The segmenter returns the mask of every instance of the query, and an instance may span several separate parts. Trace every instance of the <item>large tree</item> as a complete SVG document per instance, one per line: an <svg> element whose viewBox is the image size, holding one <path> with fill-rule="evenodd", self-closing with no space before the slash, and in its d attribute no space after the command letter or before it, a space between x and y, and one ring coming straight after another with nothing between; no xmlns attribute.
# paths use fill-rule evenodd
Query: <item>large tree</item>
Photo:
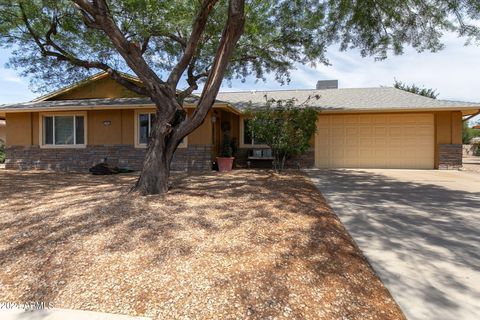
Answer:
<svg viewBox="0 0 480 320"><path fill-rule="evenodd" d="M396 79L394 79L394 88L395 88L423 96L430 98L435 99L437 98L439 94L436 90L436 89L427 88L423 86L419 86L415 84L413 84L409 85Z"/></svg>
<svg viewBox="0 0 480 320"><path fill-rule="evenodd" d="M297 64L327 63L325 52L330 45L339 44L341 49L359 48L363 56L373 55L381 59L390 51L401 55L404 45L410 45L420 51L427 50L435 51L443 48L440 39L443 31L454 31L475 41L480 39L479 29L473 22L479 18L480 4L477 0L324 0L75 0L0 0L0 26L1 46L12 48L13 52L9 65L21 69L23 74L31 76L34 86L41 89L68 84L97 70L107 71L111 78L132 91L150 97L156 106L156 118L142 171L136 186L137 190L147 195L167 192L171 159L180 141L202 123L213 104L223 79L244 79L251 74L260 79L267 73L274 74L279 82L289 82L289 72ZM204 84L193 116L187 117L182 105L185 98L198 88L199 84ZM142 86L121 75L121 71L133 73L141 80ZM179 90L182 79L187 84Z"/></svg>

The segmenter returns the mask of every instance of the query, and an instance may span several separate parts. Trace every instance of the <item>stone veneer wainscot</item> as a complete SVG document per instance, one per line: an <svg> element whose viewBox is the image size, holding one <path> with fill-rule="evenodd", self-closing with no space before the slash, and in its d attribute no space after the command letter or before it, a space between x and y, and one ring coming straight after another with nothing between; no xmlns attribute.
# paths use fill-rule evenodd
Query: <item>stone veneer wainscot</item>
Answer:
<svg viewBox="0 0 480 320"><path fill-rule="evenodd" d="M146 150L135 147L131 145L95 145L80 149L72 148L41 148L38 146L6 146L6 153L5 168L17 170L30 170L34 169L79 172L86 172L91 167L106 158L109 165L139 170L141 169ZM208 171L212 169L211 157L212 147L209 145L190 145L186 148L180 148L176 151L171 165L171 169L177 171Z"/></svg>
<svg viewBox="0 0 480 320"><path fill-rule="evenodd" d="M439 144L439 169L458 169L462 167L462 144Z"/></svg>

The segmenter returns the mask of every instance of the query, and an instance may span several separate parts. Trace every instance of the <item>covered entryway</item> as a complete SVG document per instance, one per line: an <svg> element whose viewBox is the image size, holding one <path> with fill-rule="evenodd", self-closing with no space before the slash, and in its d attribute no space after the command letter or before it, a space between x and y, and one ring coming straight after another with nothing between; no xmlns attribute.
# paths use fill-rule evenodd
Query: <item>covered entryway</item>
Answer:
<svg viewBox="0 0 480 320"><path fill-rule="evenodd" d="M328 115L320 114L317 124L317 131L315 139L315 166L321 168L397 168L434 169L435 135L434 114L423 114L370 114Z"/></svg>

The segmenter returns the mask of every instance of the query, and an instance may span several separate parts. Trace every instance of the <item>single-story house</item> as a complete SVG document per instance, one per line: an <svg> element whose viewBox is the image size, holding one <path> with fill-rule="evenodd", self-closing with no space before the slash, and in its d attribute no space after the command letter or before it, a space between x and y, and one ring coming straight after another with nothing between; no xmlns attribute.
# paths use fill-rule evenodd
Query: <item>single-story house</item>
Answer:
<svg viewBox="0 0 480 320"><path fill-rule="evenodd" d="M224 131L228 130L233 140L237 142L239 148L236 157L237 167L246 166L249 160L259 159L268 154L265 146L257 143L245 128L248 119L244 115L245 108L264 106L266 98L281 99L295 98L298 102L318 109L317 131L308 152L290 161L304 167L337 168L459 168L462 164L462 118L480 111L480 104L432 99L393 88L351 88L339 89L335 81L319 81L316 89L308 90L249 91L239 92L221 92L203 124L184 139L175 154L172 164L173 170L210 170L213 162L219 151ZM101 73L77 84L54 92L29 102L0 106L0 118L6 118L6 169L21 169L85 170L106 158L110 164L137 169L141 168L155 106L149 98L140 96L124 88L109 78L107 74ZM184 107L190 115L195 108L197 97L193 95L185 101Z"/></svg>

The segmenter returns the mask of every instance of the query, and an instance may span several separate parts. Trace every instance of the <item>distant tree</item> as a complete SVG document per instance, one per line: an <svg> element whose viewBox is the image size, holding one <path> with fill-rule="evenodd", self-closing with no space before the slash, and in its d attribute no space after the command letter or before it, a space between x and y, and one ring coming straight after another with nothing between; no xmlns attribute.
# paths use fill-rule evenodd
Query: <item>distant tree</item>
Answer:
<svg viewBox="0 0 480 320"><path fill-rule="evenodd" d="M0 163L4 163L5 159L5 147L3 142L0 138Z"/></svg>
<svg viewBox="0 0 480 320"><path fill-rule="evenodd" d="M479 137L480 137L480 130L478 129L474 129L470 127L469 126L468 121L464 121L463 124L462 139L462 143L465 144L470 144L472 139L472 138Z"/></svg>
<svg viewBox="0 0 480 320"><path fill-rule="evenodd" d="M316 130L317 111L313 108L296 105L296 99L280 100L275 100L271 99L266 102L266 107L255 109L249 109L246 116L249 117L248 128L252 137L257 140L267 145L271 148L274 159L274 168L280 171L284 169L286 159L292 156L304 153L309 148L311 139Z"/></svg>
<svg viewBox="0 0 480 320"><path fill-rule="evenodd" d="M22 75L30 77L35 88L50 89L71 83L101 69L121 85L139 94L150 97L156 106L156 114L142 170L135 189L144 194L167 193L171 160L182 139L202 124L213 105L223 79L244 79L250 75L263 80L268 72L282 83L288 82L290 71L298 64L327 63L326 50L337 43L342 51L357 47L363 56L372 55L380 59L386 58L388 51L401 55L406 44L420 51L437 51L442 49L441 37L444 31L454 31L472 41L480 41L480 29L477 23L480 13L479 0L427 0L421 1L399 0L364 1L274 0L0 0L0 46L13 49L9 65L22 71ZM189 117L183 106L183 100L198 88L203 85L195 112ZM121 71L134 74L141 80L139 84L122 75Z"/></svg>
<svg viewBox="0 0 480 320"><path fill-rule="evenodd" d="M437 93L435 89L432 89L418 86L414 84L408 85L402 82L395 79L394 82L394 87L402 90L416 94L434 99L438 97L439 93Z"/></svg>

